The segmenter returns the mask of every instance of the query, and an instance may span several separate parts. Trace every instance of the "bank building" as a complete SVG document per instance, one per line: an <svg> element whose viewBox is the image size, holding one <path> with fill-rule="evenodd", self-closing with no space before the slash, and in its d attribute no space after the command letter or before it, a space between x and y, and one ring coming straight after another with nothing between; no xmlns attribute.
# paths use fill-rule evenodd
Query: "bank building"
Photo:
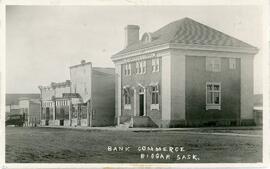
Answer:
<svg viewBox="0 0 270 169"><path fill-rule="evenodd" d="M250 125L254 124L253 109L253 63L254 55L258 53L258 49L244 42L189 18L183 18L167 25L154 32L145 32L140 39L139 31L140 27L136 25L127 25L125 28L125 45L124 49L113 55L111 58L115 65L116 81L116 86L115 97L116 101L115 106L116 113L115 120L118 126L137 127L170 127L193 126L207 126L211 125L218 126Z"/></svg>

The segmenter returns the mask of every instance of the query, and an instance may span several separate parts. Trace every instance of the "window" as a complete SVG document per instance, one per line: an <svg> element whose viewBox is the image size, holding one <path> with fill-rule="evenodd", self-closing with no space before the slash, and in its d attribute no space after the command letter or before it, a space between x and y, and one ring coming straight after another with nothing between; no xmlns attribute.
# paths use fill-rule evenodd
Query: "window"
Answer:
<svg viewBox="0 0 270 169"><path fill-rule="evenodd" d="M220 111L221 99L221 84L219 83L207 83L206 86L206 110L211 109L219 109Z"/></svg>
<svg viewBox="0 0 270 169"><path fill-rule="evenodd" d="M159 110L159 92L158 85L154 85L156 86L151 86L151 110L155 109Z"/></svg>
<svg viewBox="0 0 270 169"><path fill-rule="evenodd" d="M139 74L139 62L136 62L136 74Z"/></svg>
<svg viewBox="0 0 270 169"><path fill-rule="evenodd" d="M131 75L131 64L128 64L128 75Z"/></svg>
<svg viewBox="0 0 270 169"><path fill-rule="evenodd" d="M143 74L146 73L146 61L142 61L142 72Z"/></svg>
<svg viewBox="0 0 270 169"><path fill-rule="evenodd" d="M232 69L236 69L236 59L234 58L229 58L229 68Z"/></svg>
<svg viewBox="0 0 270 169"><path fill-rule="evenodd" d="M159 70L159 58L156 58L152 59L152 72L158 72Z"/></svg>
<svg viewBox="0 0 270 169"><path fill-rule="evenodd" d="M131 75L131 64L129 63L130 64L126 64L124 68L124 75L129 76L127 75Z"/></svg>
<svg viewBox="0 0 270 169"><path fill-rule="evenodd" d="M136 74L142 74L146 73L146 61L138 61L140 62L136 62Z"/></svg>
<svg viewBox="0 0 270 169"><path fill-rule="evenodd" d="M130 89L128 88L124 88L124 109L131 109L131 102Z"/></svg>
<svg viewBox="0 0 270 169"><path fill-rule="evenodd" d="M220 72L221 70L221 60L220 58L206 57L206 70L209 71L216 72Z"/></svg>
<svg viewBox="0 0 270 169"><path fill-rule="evenodd" d="M158 87L157 86L153 86L152 89L152 104L158 104Z"/></svg>

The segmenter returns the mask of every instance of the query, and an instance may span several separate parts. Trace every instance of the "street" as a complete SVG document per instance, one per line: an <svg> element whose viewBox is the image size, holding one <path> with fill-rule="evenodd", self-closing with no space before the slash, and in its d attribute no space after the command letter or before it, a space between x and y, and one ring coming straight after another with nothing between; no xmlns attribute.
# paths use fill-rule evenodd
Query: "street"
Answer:
<svg viewBox="0 0 270 169"><path fill-rule="evenodd" d="M201 130L200 132L176 131L154 131L150 132L143 131L139 132L131 131L117 131L91 130L87 131L67 129L40 128L6 127L6 162L9 163L98 163L189 163L253 163L262 161L262 130L236 130L228 131L222 130L213 132L210 130Z"/></svg>

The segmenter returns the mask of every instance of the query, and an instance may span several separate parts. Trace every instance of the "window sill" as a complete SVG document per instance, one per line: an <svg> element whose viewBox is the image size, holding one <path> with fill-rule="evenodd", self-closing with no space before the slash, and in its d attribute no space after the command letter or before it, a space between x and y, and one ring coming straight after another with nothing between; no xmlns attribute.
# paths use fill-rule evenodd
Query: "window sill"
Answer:
<svg viewBox="0 0 270 169"><path fill-rule="evenodd" d="M131 104L125 104L124 107L125 110L131 110Z"/></svg>
<svg viewBox="0 0 270 169"><path fill-rule="evenodd" d="M159 110L159 104L151 104L150 107L151 110Z"/></svg>
<svg viewBox="0 0 270 169"><path fill-rule="evenodd" d="M136 75L142 75L146 74L146 72L144 73L136 73Z"/></svg>
<svg viewBox="0 0 270 169"><path fill-rule="evenodd" d="M216 109L217 110L221 110L221 106L219 105L206 105L206 110Z"/></svg>

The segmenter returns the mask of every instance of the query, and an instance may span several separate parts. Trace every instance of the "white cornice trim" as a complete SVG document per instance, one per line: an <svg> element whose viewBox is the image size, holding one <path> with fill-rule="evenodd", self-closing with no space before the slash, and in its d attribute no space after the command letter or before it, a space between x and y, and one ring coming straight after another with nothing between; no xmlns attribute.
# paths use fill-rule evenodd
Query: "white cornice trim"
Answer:
<svg viewBox="0 0 270 169"><path fill-rule="evenodd" d="M154 53L154 52L149 54L145 54L133 56L127 57L124 58L116 61L115 63L116 65L120 65L125 63L134 62L145 60L145 59L158 58L162 57L167 56L170 54L169 51L161 51L163 52Z"/></svg>
<svg viewBox="0 0 270 169"><path fill-rule="evenodd" d="M151 53L156 52L162 50L168 49L169 48L169 44L167 43L165 44L152 46L152 47L145 48L136 50L121 54L117 55L113 55L112 60L113 61L115 62L116 61L124 59L135 56L148 54Z"/></svg>
<svg viewBox="0 0 270 169"><path fill-rule="evenodd" d="M190 45L175 43L170 43L170 48L176 49L193 50L202 50L211 51L226 52L237 53L241 53L256 54L258 51L258 49L247 48L241 47L236 47L224 46L206 45Z"/></svg>
<svg viewBox="0 0 270 169"><path fill-rule="evenodd" d="M140 55L144 55L155 52L163 50L172 49L193 50L208 51L222 52L239 53L253 54L254 56L258 51L258 49L254 48L255 49L250 48L236 47L223 46L205 45L190 45L178 43L167 43L159 45L158 45L146 48L136 50L121 54L117 55L113 55L112 60L113 62L117 62L121 60L127 59L132 57Z"/></svg>

